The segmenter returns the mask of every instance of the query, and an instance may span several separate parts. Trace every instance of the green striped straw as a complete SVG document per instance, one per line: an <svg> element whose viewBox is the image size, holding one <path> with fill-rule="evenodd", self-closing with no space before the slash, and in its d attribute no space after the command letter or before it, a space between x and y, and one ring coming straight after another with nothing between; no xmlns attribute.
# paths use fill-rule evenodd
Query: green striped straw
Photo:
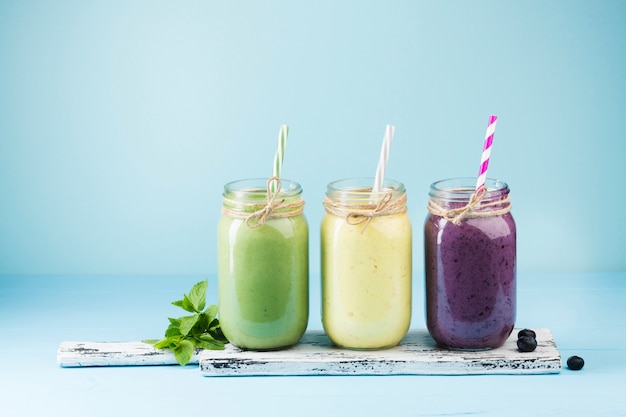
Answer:
<svg viewBox="0 0 626 417"><path fill-rule="evenodd" d="M284 124L280 126L277 148L275 153L274 160L273 171L272 176L280 178L283 163L284 155L288 133L289 127ZM270 189L271 193L275 192L277 181L272 181L270 185Z"/></svg>

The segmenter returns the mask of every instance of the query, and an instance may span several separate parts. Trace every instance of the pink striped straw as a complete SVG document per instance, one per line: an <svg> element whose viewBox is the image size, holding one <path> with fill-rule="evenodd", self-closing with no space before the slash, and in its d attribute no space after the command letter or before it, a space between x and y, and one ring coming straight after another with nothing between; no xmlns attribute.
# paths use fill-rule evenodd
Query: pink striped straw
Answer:
<svg viewBox="0 0 626 417"><path fill-rule="evenodd" d="M497 115L492 115L490 116L485 138L478 175L475 191L477 191L484 186L487 177L487 173L491 150L496 125Z"/></svg>

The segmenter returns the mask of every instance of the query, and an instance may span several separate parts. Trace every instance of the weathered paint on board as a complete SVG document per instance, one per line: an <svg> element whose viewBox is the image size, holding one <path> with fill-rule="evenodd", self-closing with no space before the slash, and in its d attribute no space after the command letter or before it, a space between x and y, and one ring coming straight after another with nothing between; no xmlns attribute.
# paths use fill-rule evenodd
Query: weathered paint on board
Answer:
<svg viewBox="0 0 626 417"><path fill-rule="evenodd" d="M202 375L207 376L303 375L456 375L479 374L547 374L561 372L561 358L551 333L548 329L536 329L538 346L534 352L519 352L516 345L517 330L513 332L505 344L497 349L481 351L456 351L439 348L425 330L411 330L399 346L390 349L371 351L354 351L335 347L322 331L310 331L305 334L300 343L288 349L268 352L245 351L228 344L223 351L196 351L189 365L199 364ZM172 351L155 349L151 345L140 342L62 342L57 353L57 362L64 367L163 365L177 365Z"/></svg>

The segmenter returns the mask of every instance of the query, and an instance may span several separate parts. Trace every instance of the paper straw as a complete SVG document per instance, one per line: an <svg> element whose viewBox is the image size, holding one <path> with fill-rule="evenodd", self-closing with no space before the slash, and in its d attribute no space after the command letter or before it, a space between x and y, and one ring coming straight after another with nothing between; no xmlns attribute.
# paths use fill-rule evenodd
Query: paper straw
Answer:
<svg viewBox="0 0 626 417"><path fill-rule="evenodd" d="M479 190L480 188L484 186L487 177L487 173L489 162L492 144L495 131L497 117L495 114L490 116L485 138L478 175L475 191Z"/></svg>
<svg viewBox="0 0 626 417"><path fill-rule="evenodd" d="M274 158L274 162L272 176L280 178L283 162L284 155L288 133L289 127L283 124L280 127L277 146ZM272 193L275 192L276 181L272 181L270 185L270 189Z"/></svg>
<svg viewBox="0 0 626 417"><path fill-rule="evenodd" d="M383 187L384 176L386 168L389 155L390 148L393 138L395 127L391 125L387 125L383 141L380 155L373 187L371 192L378 192L382 191Z"/></svg>

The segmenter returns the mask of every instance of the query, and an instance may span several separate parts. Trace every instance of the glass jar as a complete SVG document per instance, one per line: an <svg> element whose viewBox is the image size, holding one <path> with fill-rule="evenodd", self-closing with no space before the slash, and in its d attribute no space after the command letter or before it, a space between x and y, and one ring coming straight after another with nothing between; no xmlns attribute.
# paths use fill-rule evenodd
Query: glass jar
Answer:
<svg viewBox="0 0 626 417"><path fill-rule="evenodd" d="M218 226L218 299L220 324L224 334L232 344L242 349L259 350L272 350L287 347L297 343L306 330L308 319L308 225L303 213L302 188L297 182L273 178L240 180L226 184L224 188L222 214Z"/></svg>
<svg viewBox="0 0 626 417"><path fill-rule="evenodd" d="M505 182L487 178L485 186L475 193L475 178L456 178L435 182L430 189L429 213L426 218L424 236L425 256L426 318L428 330L435 341L444 347L459 349L484 349L497 348L505 342L514 327L516 312L516 225L510 212L509 187Z"/></svg>
<svg viewBox="0 0 626 417"><path fill-rule="evenodd" d="M324 203L326 211L321 227L322 322L325 332L334 344L341 347L355 349L381 349L397 345L408 331L411 317L412 263L412 233L406 206L406 191L403 184L389 179L384 181L383 190L379 192L372 192L373 178L356 178L331 182L328 186Z"/></svg>

